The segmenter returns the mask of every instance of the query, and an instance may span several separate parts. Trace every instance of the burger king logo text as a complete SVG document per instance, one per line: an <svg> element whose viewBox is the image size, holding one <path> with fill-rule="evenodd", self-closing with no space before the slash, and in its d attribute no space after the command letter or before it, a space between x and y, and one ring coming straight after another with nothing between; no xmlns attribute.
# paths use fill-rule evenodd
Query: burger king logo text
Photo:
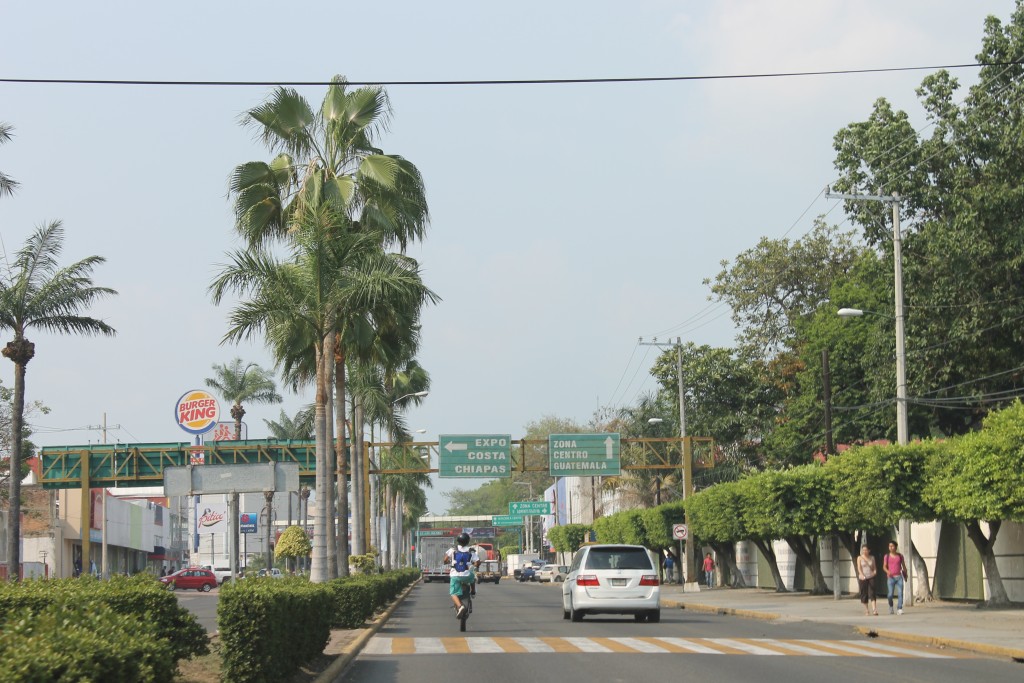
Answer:
<svg viewBox="0 0 1024 683"><path fill-rule="evenodd" d="M187 432L193 434L202 434L216 427L220 415L218 402L210 393L200 390L191 390L182 395L178 400L175 409L175 418L180 427Z"/></svg>

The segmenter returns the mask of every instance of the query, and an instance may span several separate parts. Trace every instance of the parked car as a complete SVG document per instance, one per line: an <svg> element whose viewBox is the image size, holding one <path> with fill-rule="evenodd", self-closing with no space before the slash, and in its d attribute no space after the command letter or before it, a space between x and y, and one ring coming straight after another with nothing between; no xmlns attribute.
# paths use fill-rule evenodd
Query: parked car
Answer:
<svg viewBox="0 0 1024 683"><path fill-rule="evenodd" d="M207 592L218 585L217 579L213 571L203 568L189 567L158 579L170 590L183 589L194 589Z"/></svg>
<svg viewBox="0 0 1024 683"><path fill-rule="evenodd" d="M284 578L284 576L280 569L273 568L268 571L265 567L259 570L258 575L260 577L265 577L269 576L276 579Z"/></svg>
<svg viewBox="0 0 1024 683"><path fill-rule="evenodd" d="M562 586L562 598L563 618L578 622L587 614L632 614L635 621L660 622L660 585L657 560L654 554L642 545L593 544L582 548L576 553Z"/></svg>
<svg viewBox="0 0 1024 683"><path fill-rule="evenodd" d="M545 564L541 569L536 572L536 581L541 582L554 582L558 583L563 582L567 575L569 567L565 565Z"/></svg>
<svg viewBox="0 0 1024 683"><path fill-rule="evenodd" d="M525 564L519 571L517 578L519 582L535 581L536 569L532 564Z"/></svg>

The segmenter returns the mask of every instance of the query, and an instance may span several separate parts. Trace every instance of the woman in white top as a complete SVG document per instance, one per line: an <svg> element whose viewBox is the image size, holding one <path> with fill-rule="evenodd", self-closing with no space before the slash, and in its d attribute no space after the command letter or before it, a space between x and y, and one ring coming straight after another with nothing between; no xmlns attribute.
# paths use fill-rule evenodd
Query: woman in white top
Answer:
<svg viewBox="0 0 1024 683"><path fill-rule="evenodd" d="M861 547L860 555L856 558L855 563L856 572L859 585L859 592L860 600L864 607L866 615L877 615L876 596L874 584L875 576L877 572L875 559L866 545Z"/></svg>

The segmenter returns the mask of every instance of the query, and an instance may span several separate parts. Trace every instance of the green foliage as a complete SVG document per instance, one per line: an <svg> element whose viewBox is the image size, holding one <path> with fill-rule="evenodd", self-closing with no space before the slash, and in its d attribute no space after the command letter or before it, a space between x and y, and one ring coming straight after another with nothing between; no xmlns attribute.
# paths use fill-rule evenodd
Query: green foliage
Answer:
<svg viewBox="0 0 1024 683"><path fill-rule="evenodd" d="M502 560L507 561L508 555L513 554L517 554L521 553L521 548L518 546L507 545L500 548L499 552Z"/></svg>
<svg viewBox="0 0 1024 683"><path fill-rule="evenodd" d="M293 525L287 528L281 535L275 548L275 559L308 557L311 552L312 548L310 540L303 527Z"/></svg>
<svg viewBox="0 0 1024 683"><path fill-rule="evenodd" d="M553 548L560 552L575 553L587 539L592 527L584 524L568 524L554 527L548 530L548 537Z"/></svg>
<svg viewBox="0 0 1024 683"><path fill-rule="evenodd" d="M176 658L172 644L160 633L158 625L149 622L145 614L126 615L103 603L53 602L38 612L30 608L22 608L7 612L0 626L0 679L8 683L33 683L39 681L128 681L144 683L169 683L175 678Z"/></svg>
<svg viewBox="0 0 1024 683"><path fill-rule="evenodd" d="M678 523L682 523L685 518L685 512L682 500L642 510L640 516L644 531L645 539L642 545L654 550L661 550L671 547L675 544L672 537L672 525Z"/></svg>
<svg viewBox="0 0 1024 683"><path fill-rule="evenodd" d="M374 603L375 593L368 589L367 584L354 580L355 576L333 580L324 585L330 590L332 605L332 627L348 629L360 628L374 613Z"/></svg>
<svg viewBox="0 0 1024 683"><path fill-rule="evenodd" d="M1018 401L1009 408L989 416L986 420L982 431L963 436L949 442L948 447L933 453L930 462L931 475L924 491L924 498L935 510L941 519L960 521L1024 521L1024 405Z"/></svg>
<svg viewBox="0 0 1024 683"><path fill-rule="evenodd" d="M377 559L379 552L376 548L370 547L367 553L360 555L349 555L349 564L359 572L365 574L378 573L379 567L377 563Z"/></svg>
<svg viewBox="0 0 1024 683"><path fill-rule="evenodd" d="M593 527L596 533L598 541L604 543L644 544L646 540L646 534L641 516L641 511L633 509L621 512L595 520Z"/></svg>
<svg viewBox="0 0 1024 683"><path fill-rule="evenodd" d="M741 494L741 484L737 482L730 482L709 487L688 498L685 505L689 518L689 532L696 538L704 539L710 542L730 542L745 538L746 533L741 512L744 500Z"/></svg>
<svg viewBox="0 0 1024 683"><path fill-rule="evenodd" d="M26 609L38 614L52 607L67 610L108 608L118 614L143 620L150 624L158 636L167 644L175 660L208 653L208 641L205 631L192 614L179 604L176 597L150 576L140 575L132 577L116 576L105 582L86 576L76 579L62 579L0 583L0 620L19 610Z"/></svg>
<svg viewBox="0 0 1024 683"><path fill-rule="evenodd" d="M321 653L329 640L333 603L330 589L324 584L314 584L299 578L286 578L282 580L249 579L227 583L221 588L218 606L218 625L222 641L223 675L226 683L267 683L288 679L304 663Z"/></svg>

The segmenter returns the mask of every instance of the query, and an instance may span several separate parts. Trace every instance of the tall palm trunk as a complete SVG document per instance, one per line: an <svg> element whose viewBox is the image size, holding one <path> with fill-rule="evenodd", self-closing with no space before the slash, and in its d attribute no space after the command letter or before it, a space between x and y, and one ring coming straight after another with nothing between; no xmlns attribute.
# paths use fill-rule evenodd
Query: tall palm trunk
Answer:
<svg viewBox="0 0 1024 683"><path fill-rule="evenodd" d="M370 547L378 551L377 560L379 565L381 547L379 532L379 476L375 476L371 474L369 478L369 493L370 537L369 541ZM374 468L374 463L370 459L366 464L370 471Z"/></svg>
<svg viewBox="0 0 1024 683"><path fill-rule="evenodd" d="M353 395L353 412L352 427L353 455L351 463L352 492L352 522L353 526L352 535L352 553L356 555L365 554L366 550L365 518L363 475L364 458L363 460L364 443L362 431L363 421L363 412L360 398Z"/></svg>
<svg viewBox="0 0 1024 683"><path fill-rule="evenodd" d="M26 340L18 339L4 348L4 355L15 361L14 402L11 420L11 438L12 446L9 464L9 504L7 525L8 533L7 555L8 559L8 581L20 581L20 567L21 563L20 548L21 481L22 443L23 416L24 410L25 377L27 362L34 356L34 345ZM87 559L83 559L83 566L87 566ZM88 521L82 527L87 530ZM16 349L12 353L8 353L12 348Z"/></svg>
<svg viewBox="0 0 1024 683"><path fill-rule="evenodd" d="M310 574L310 582L319 583L328 581L327 548L326 530L327 526L327 506L328 492L326 472L326 461L329 450L327 446L326 413L327 400L326 361L321 347L317 354L315 413L314 423L316 448L316 496L317 500L314 527L314 536L312 546L312 562Z"/></svg>
<svg viewBox="0 0 1024 683"><path fill-rule="evenodd" d="M333 449L333 424L334 404L332 391L334 366L332 362L335 352L335 346L337 342L337 335L332 332L327 334L324 352L325 378L325 388L327 407L325 414L325 469L326 487L328 495L324 502L327 507L327 523L325 528L328 578L333 579L338 576L337 551L337 541L335 524L336 514L336 494L334 490L335 466L335 459Z"/></svg>
<svg viewBox="0 0 1024 683"><path fill-rule="evenodd" d="M346 448L345 410L346 404L346 371L342 347L339 343L335 350L335 405L336 427L335 432L337 440L336 452L337 464L337 487L338 503L337 507L338 517L337 564L339 576L349 576L349 529L348 478L347 474L348 464Z"/></svg>

